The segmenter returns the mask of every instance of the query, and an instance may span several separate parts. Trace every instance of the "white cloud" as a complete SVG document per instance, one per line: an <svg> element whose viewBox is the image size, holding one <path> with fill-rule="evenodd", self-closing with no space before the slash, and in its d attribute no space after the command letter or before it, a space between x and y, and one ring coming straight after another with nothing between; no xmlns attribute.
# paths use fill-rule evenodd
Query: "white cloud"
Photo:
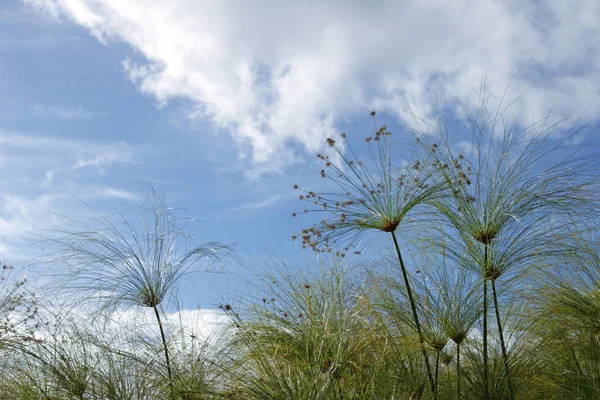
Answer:
<svg viewBox="0 0 600 400"><path fill-rule="evenodd" d="M82 185L82 186L68 194L62 193L60 189L46 194L31 194L25 195L0 193L0 260L21 261L31 260L40 253L39 234L45 234L70 218L85 220L93 215L93 211L84 205L96 200L108 200L116 198L129 201L138 200L139 196L129 191L112 187Z"/></svg>
<svg viewBox="0 0 600 400"><path fill-rule="evenodd" d="M74 163L70 166L70 170L74 171L88 167L96 168L102 172L105 168L115 164L131 163L135 162L134 153L130 146L123 142L102 146L93 147L89 150L82 149Z"/></svg>
<svg viewBox="0 0 600 400"><path fill-rule="evenodd" d="M52 322L32 329L35 338L47 341L62 340L74 334L73 329L80 333L89 333L95 336L100 342L110 343L111 346L124 348L141 354L144 350L137 339L144 338L160 343L160 334L153 308L137 307L125 309L107 310L99 316L96 309L87 305L70 306L59 299L54 298L54 302L50 306L41 307L36 321ZM216 349L227 344L230 322L230 318L218 309L183 309L179 311L162 313L161 318L170 346L177 351L199 345L208 344L210 349Z"/></svg>
<svg viewBox="0 0 600 400"><path fill-rule="evenodd" d="M3 148L9 148L9 147L26 150L45 151L55 151L59 150L72 151L76 151L83 147L83 143L79 141L62 138L55 138L26 134L10 133L12 132L0 131L0 145Z"/></svg>
<svg viewBox="0 0 600 400"><path fill-rule="evenodd" d="M229 325L229 319L223 312L213 309L184 309L177 312L168 312L161 316L162 322L166 328L170 342L178 342L196 340L201 342L210 340L214 343ZM133 336L151 336L158 340L160 334L157 325L153 308L133 307L125 310L121 309L117 310L108 316L108 324L103 324L102 328L104 337L117 336L124 331ZM75 311L80 313L80 318L85 319L89 312L85 307Z"/></svg>
<svg viewBox="0 0 600 400"><path fill-rule="evenodd" d="M134 200L138 198L137 195L129 191L117 188L107 187L102 187L97 192L99 196L113 198L117 198L127 200Z"/></svg>
<svg viewBox="0 0 600 400"><path fill-rule="evenodd" d="M63 204L70 196L58 194L34 196L24 196L9 194L0 194L0 249L5 249L2 253L4 257L14 260L23 260L31 257L30 252L23 252L24 246L29 245L38 240L35 237L34 231L54 226L57 222L58 218L56 214L52 214L52 211L56 211L59 204Z"/></svg>
<svg viewBox="0 0 600 400"><path fill-rule="evenodd" d="M436 88L443 87L469 104L478 103L471 85L478 86L483 77L496 88L502 89L510 80L512 94L528 93L520 104L522 118L541 118L557 100L555 110L577 116L587 108L586 118L597 119L600 115L600 5L597 0L531 2L486 0L480 1L444 1L334 2L310 1L283 3L275 1L247 2L180 0L24 0L29 4L70 19L86 28L102 42L123 41L135 49L131 59L124 60L125 71L141 91L164 103L175 96L191 99L197 106L196 116L208 117L217 126L229 129L242 157L252 160L258 170L267 171L298 161L295 144L310 152L317 151L326 137L336 132L335 124L357 113L364 114L366 105L408 119L404 97L411 96L421 111L427 114Z"/></svg>
<svg viewBox="0 0 600 400"><path fill-rule="evenodd" d="M69 106L50 104L35 104L33 107L33 111L36 116L48 118L54 118L66 120L89 119L101 116L106 116L107 114L103 112L94 112L86 110L80 106Z"/></svg>
<svg viewBox="0 0 600 400"><path fill-rule="evenodd" d="M223 214L227 214L232 213L243 211L251 211L260 209L271 206L279 202L285 198L290 196L285 196L281 194L277 194L268 197L262 200L245 203L228 209L223 212Z"/></svg>
<svg viewBox="0 0 600 400"><path fill-rule="evenodd" d="M55 172L54 170L49 170L45 172L44 177L42 182L42 186L47 187L51 186L53 184Z"/></svg>
<svg viewBox="0 0 600 400"><path fill-rule="evenodd" d="M23 153L26 154L27 164L41 166L47 163L52 165L52 169L45 170L42 180L42 184L48 186L52 184L56 178L58 173L71 173L86 169L92 169L101 174L105 173L106 169L114 165L136 163L136 149L124 142L101 143L63 138L52 138L34 135L0 132L0 153L4 152L12 163L23 158ZM18 155L18 157L10 157L10 155ZM33 159L37 163L32 163Z"/></svg>
<svg viewBox="0 0 600 400"><path fill-rule="evenodd" d="M8 260L19 261L30 259L39 254L39 246L31 246L39 242L39 238L36 234L56 227L66 215L72 218L83 218L89 212L82 202L89 203L99 199L108 201L115 198L126 200L137 200L136 195L118 187L118 183L114 181L108 185L101 182L115 165L132 164L137 163L144 148L134 147L124 142L102 143L64 138L51 138L33 135L0 132L0 153L3 159L0 186L6 190L0 190L0 255ZM99 182L94 180L100 177L104 178Z"/></svg>

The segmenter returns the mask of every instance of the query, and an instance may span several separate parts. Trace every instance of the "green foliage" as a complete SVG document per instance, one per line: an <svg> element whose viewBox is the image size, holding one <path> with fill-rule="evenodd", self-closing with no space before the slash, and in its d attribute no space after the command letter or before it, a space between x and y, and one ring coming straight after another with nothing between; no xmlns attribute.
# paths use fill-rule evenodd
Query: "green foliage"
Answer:
<svg viewBox="0 0 600 400"><path fill-rule="evenodd" d="M368 301L360 288L355 288L349 272L337 264L325 265L320 266L323 272L316 275L307 273L303 274L296 268L279 269L279 274L273 275L267 297L258 300L258 304L249 304L247 321L238 310L228 306L224 308L235 323L233 343L242 355L232 376L239 386L237 393L242 398L295 398L318 399L345 395L351 398L373 392L374 388L370 371L378 354L373 349L381 338L371 317Z"/></svg>
<svg viewBox="0 0 600 400"><path fill-rule="evenodd" d="M294 185L302 201L312 204L304 212L320 212L324 218L301 232L302 245L318 252L317 263L304 268L274 256L259 273L248 293L221 305L219 313L229 319L217 338L200 339L169 319L163 308L185 273L207 271L199 263L208 257L213 262L220 244L194 245L184 233L187 221L180 221L154 190L147 191L143 207L115 209L88 225L73 221L59 227L44 240L54 263L61 266L61 289L72 297L79 310L89 299L101 302L86 316L65 317L64 309L46 308L43 319L38 312L40 299L24 290L24 280L8 283L5 267L0 286L0 399L112 399L116 400L285 399L592 399L600 398L600 283L599 157L592 149L569 145L577 131L565 134L557 129L565 121L548 115L527 126L509 112L513 104L484 89L480 93L481 105L474 110L456 101L458 121L447 122L444 115L434 121L413 111L415 137L397 139L382 125L366 138L366 157L352 149L350 136L327 140L329 155L318 155L325 167L320 173L334 187L319 193ZM113 312L137 306L154 311L158 333L138 335L123 328L115 338L106 327L116 323ZM382 259L351 263L348 259L366 246L361 240L367 232L387 237L372 248ZM468 136L452 136L455 128Z"/></svg>

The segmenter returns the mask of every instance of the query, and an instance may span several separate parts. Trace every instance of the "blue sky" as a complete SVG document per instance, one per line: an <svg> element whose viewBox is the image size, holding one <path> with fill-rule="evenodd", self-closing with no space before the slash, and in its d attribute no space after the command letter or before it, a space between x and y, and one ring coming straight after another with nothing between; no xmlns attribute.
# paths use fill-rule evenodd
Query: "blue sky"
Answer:
<svg viewBox="0 0 600 400"><path fill-rule="evenodd" d="M54 227L58 214L84 220L90 216L78 200L93 205L101 201L140 202L140 181L163 188L170 203L201 221L191 229L196 240L235 243L239 255L261 255L265 246L291 257L309 258L290 237L310 222L291 218L291 212L303 208L291 186L295 183L315 188L323 185L314 154L324 149L324 139L345 131L362 139L373 127L367 111L375 109L393 131L403 135L403 126L411 121L403 99L408 96L426 117L441 88L474 106L478 100L473 89L485 78L493 87L503 89L510 82L510 96L526 93L520 103L521 119L541 118L550 108L591 122L582 139L596 144L600 104L600 4L596 0L565 2L467 1L351 3L308 1L285 6L280 2L229 2L141 0L4 0L0 7L0 260L23 266L39 251L34 232ZM203 284L220 290L229 284L224 276Z"/></svg>

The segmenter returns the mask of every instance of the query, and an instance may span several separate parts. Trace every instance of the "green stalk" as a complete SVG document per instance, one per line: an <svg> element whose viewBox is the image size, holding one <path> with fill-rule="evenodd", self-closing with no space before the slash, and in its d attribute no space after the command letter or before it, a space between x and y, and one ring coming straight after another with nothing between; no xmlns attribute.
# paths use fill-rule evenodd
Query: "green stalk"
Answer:
<svg viewBox="0 0 600 400"><path fill-rule="evenodd" d="M501 345L503 355L503 359L509 387L510 394L510 398L514 400L514 392L512 386L507 353L504 338L500 315L495 284L495 279L491 279L492 286L493 298L496 316L497 324L498 326Z"/></svg>
<svg viewBox="0 0 600 400"><path fill-rule="evenodd" d="M169 382L169 386L171 398L174 398L173 383L172 378L172 374L169 355L166 339L163 327L157 305L154 305L153 308L154 309L159 328L161 335L164 350L167 369Z"/></svg>
<svg viewBox="0 0 600 400"><path fill-rule="evenodd" d="M484 400L489 400L488 379L488 349L487 326L487 296L488 298L487 278L485 275L485 271L487 267L488 251L488 245L485 243L484 261L483 286L484 284L483 305L483 350L484 372Z"/></svg>
<svg viewBox="0 0 600 400"><path fill-rule="evenodd" d="M401 254L395 233L392 231L391 233L401 268L411 307L416 328L421 346L422 352L426 367L429 381L434 398L437 400L437 395L433 378L431 368L424 344L424 340L414 300L407 273Z"/></svg>
<svg viewBox="0 0 600 400"><path fill-rule="evenodd" d="M582 374L582 370L576 354L573 346L568 345L564 338L565 337L561 337L561 340L564 346L570 349L571 354L573 358L574 362L577 371L578 379Z"/></svg>
<svg viewBox="0 0 600 400"><path fill-rule="evenodd" d="M461 397L460 382L460 343L456 343L457 347L457 363L456 367L457 375L457 400L460 400Z"/></svg>
<svg viewBox="0 0 600 400"><path fill-rule="evenodd" d="M438 392L438 386L439 368L439 357L440 351L436 352L436 357L435 376L435 386L434 397L436 397Z"/></svg>

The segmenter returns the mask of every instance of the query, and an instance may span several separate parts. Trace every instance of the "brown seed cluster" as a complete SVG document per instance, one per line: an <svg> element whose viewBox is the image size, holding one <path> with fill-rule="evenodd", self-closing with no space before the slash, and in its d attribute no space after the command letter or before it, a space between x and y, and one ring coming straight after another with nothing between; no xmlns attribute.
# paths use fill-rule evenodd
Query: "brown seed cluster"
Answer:
<svg viewBox="0 0 600 400"><path fill-rule="evenodd" d="M367 229L378 229L385 232L394 232L400 224L403 215L387 216L381 210L381 206L387 202L389 196L395 196L397 190L424 190L429 188L432 172L427 168L430 162L426 160L413 161L412 169L394 180L398 185L389 182L375 182L360 177L371 176L372 172L362 161L350 160L343 154L344 167L336 166L329 156L319 153L316 157L323 162L325 168L320 171L321 176L332 180L342 187L347 187L351 191L319 195L311 191L306 190L295 184L293 188L302 192L298 197L300 201L308 201L315 205L315 209L306 210L303 212L329 212L329 217L307 229L302 230L301 234L293 235L292 239L302 238L302 248L310 248L317 252L335 253L341 257L346 255L354 238ZM392 135L384 124L372 136L365 139L368 143L372 141L378 142L381 138ZM335 147L335 139L327 138L326 143L331 147ZM336 174L328 173L327 168L332 169ZM343 250L334 250L333 247L344 247ZM345 131L340 137L347 139ZM336 151L341 154L341 150L336 147ZM346 172L348 166L351 172ZM355 254L361 254L358 250Z"/></svg>
<svg viewBox="0 0 600 400"><path fill-rule="evenodd" d="M378 142L382 137L387 136L391 136L391 132L388 131L386 125L384 125L378 129L373 137L366 137L365 140L366 143L370 143L372 141Z"/></svg>
<svg viewBox="0 0 600 400"><path fill-rule="evenodd" d="M157 306L160 302L159 296L153 291L151 290L146 293L141 294L141 304L147 307L153 307Z"/></svg>
<svg viewBox="0 0 600 400"><path fill-rule="evenodd" d="M399 218L396 220L387 220L383 221L381 229L383 232L387 232L390 233L395 231L398 226L400 222Z"/></svg>
<svg viewBox="0 0 600 400"><path fill-rule="evenodd" d="M501 276L502 272L499 268L493 266L486 269L484 274L485 278L489 280L494 281L499 277Z"/></svg>
<svg viewBox="0 0 600 400"><path fill-rule="evenodd" d="M478 231L473 235L475 239L482 243L482 244L486 245L490 244L497 234L497 232L491 228L487 228Z"/></svg>

